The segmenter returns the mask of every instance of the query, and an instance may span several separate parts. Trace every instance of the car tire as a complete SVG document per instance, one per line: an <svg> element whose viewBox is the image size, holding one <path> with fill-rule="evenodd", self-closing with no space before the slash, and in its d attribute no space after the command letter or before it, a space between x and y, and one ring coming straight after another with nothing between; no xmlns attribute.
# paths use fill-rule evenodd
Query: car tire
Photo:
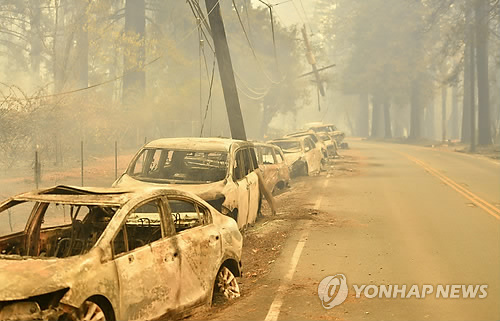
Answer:
<svg viewBox="0 0 500 321"><path fill-rule="evenodd" d="M86 320L107 321L115 321L113 313L107 308L105 304L100 300L93 298L88 298L82 305L80 309L81 313L81 320Z"/></svg>
<svg viewBox="0 0 500 321"><path fill-rule="evenodd" d="M257 217L261 217L263 216L262 213L262 201L263 197L262 193L259 193L259 200L258 204Z"/></svg>
<svg viewBox="0 0 500 321"><path fill-rule="evenodd" d="M219 270L215 279L212 300L212 304L218 304L226 302L240 297L240 289L237 281L235 276L228 267L223 265Z"/></svg>
<svg viewBox="0 0 500 321"><path fill-rule="evenodd" d="M299 175L302 176L308 176L309 174L308 166L307 162L304 162L303 167L302 165L301 171Z"/></svg>
<svg viewBox="0 0 500 321"><path fill-rule="evenodd" d="M229 212L227 216L231 217L232 218L237 222L238 222L238 208L234 208L231 212Z"/></svg>
<svg viewBox="0 0 500 321"><path fill-rule="evenodd" d="M322 159L320 163L320 172L323 172L327 170L326 166L327 160L323 159Z"/></svg>

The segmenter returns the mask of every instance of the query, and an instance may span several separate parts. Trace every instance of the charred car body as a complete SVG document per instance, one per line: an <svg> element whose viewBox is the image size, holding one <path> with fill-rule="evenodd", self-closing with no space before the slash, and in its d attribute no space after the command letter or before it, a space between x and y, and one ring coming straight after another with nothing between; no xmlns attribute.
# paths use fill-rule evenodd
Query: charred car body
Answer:
<svg viewBox="0 0 500 321"><path fill-rule="evenodd" d="M307 125L309 129L314 131L315 132L325 132L330 133L336 141L337 142L337 146L342 146L342 143L345 137L345 133L337 129L335 125L331 124L315 123L310 123Z"/></svg>
<svg viewBox="0 0 500 321"><path fill-rule="evenodd" d="M320 172L323 164L323 156L320 150L315 145L311 138L306 136L301 136L301 137L277 139L267 142L276 145L283 151L285 160L289 167L291 176L310 175Z"/></svg>
<svg viewBox="0 0 500 321"><path fill-rule="evenodd" d="M278 146L272 144L260 143L254 142L259 166L263 173L264 183L269 191L276 192L289 186L290 176L289 169L282 151Z"/></svg>
<svg viewBox="0 0 500 321"><path fill-rule="evenodd" d="M310 130L308 131L298 132L290 134L285 135L284 138L303 137L309 137L313 142L315 146L321 153L323 157L323 161L326 162L329 156L328 151L328 149L326 145L323 141L314 131Z"/></svg>
<svg viewBox="0 0 500 321"><path fill-rule="evenodd" d="M328 151L328 155L329 157L333 157L338 156L338 146L334 136L327 132L317 132L316 135L322 140L326 147Z"/></svg>
<svg viewBox="0 0 500 321"><path fill-rule="evenodd" d="M221 294L228 298L239 297L239 287L234 277L240 275L242 238L235 221L219 213L206 202L192 194L176 190L158 189L145 189L139 192L121 191L114 189L83 189L65 186L59 186L51 189L18 195L0 204L0 320L150 320L165 315L178 316L195 307L211 303L213 293Z"/></svg>
<svg viewBox="0 0 500 321"><path fill-rule="evenodd" d="M127 170L112 186L118 187L123 186L163 186L168 185L192 192L207 201L219 211L234 218L240 228L256 220L262 193L259 188L259 180L257 172L258 164L253 143L245 141L219 138L167 138L153 141L145 145L134 157Z"/></svg>

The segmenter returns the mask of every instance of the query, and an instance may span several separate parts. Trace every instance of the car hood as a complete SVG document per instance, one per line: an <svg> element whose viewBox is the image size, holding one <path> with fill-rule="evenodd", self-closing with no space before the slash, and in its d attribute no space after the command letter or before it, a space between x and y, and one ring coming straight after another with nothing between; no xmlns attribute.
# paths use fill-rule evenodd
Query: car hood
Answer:
<svg viewBox="0 0 500 321"><path fill-rule="evenodd" d="M226 184L226 180L219 181L211 183L201 184L166 184L154 182L150 182L138 180L132 177L127 174L125 174L113 184L113 187L149 187L153 186L164 187L168 187L185 191L190 192L196 195L205 200L213 200L219 198L223 196L222 192Z"/></svg>
<svg viewBox="0 0 500 321"><path fill-rule="evenodd" d="M78 275L80 270L84 269L88 269L93 265L88 258L78 256L64 259L48 259L24 258L20 259L12 258L0 258L0 301L22 300L30 297L49 293L66 288L71 288L72 282Z"/></svg>
<svg viewBox="0 0 500 321"><path fill-rule="evenodd" d="M333 131L333 135L336 136L341 136L345 134L341 131Z"/></svg>
<svg viewBox="0 0 500 321"><path fill-rule="evenodd" d="M297 152L295 153L285 153L284 156L285 160L288 165L289 166L293 165L296 162L302 157L302 153L301 152Z"/></svg>

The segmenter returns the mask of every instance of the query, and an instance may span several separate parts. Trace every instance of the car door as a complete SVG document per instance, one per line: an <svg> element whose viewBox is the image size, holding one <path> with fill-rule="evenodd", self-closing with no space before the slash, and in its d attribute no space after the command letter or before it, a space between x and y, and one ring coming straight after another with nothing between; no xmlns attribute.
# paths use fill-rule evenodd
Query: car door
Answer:
<svg viewBox="0 0 500 321"><path fill-rule="evenodd" d="M276 165L278 169L278 173L279 177L285 181L286 184L290 179L290 176L288 167L285 162L283 153L279 147L275 147L274 149L276 162Z"/></svg>
<svg viewBox="0 0 500 321"><path fill-rule="evenodd" d="M314 144L310 138L306 137L304 140L305 156L306 159L308 164L309 173L315 172L319 172L321 168L321 160L322 156L320 151L316 148Z"/></svg>
<svg viewBox="0 0 500 321"><path fill-rule="evenodd" d="M241 229L244 225L245 226L248 218L249 210L249 184L247 175L248 167L245 163L245 149L242 148L236 151L233 172L233 180L236 184L237 196L237 217L234 217Z"/></svg>
<svg viewBox="0 0 500 321"><path fill-rule="evenodd" d="M246 224L254 223L257 217L259 209L260 199L259 178L256 172L259 168L258 165L257 158L255 154L255 150L252 148L247 148L245 154L246 156L245 161L245 165L247 169L247 177L249 197L249 204L248 215L247 219Z"/></svg>
<svg viewBox="0 0 500 321"><path fill-rule="evenodd" d="M176 235L171 239L176 249L176 258L179 269L179 278L182 285L177 298L180 306L184 309L193 307L207 302L211 297L212 287L219 267L218 265L222 258L222 242L219 229L213 223L211 214L208 208L192 199L179 196L173 196L168 199L168 207L171 214L169 218L175 228Z"/></svg>
<svg viewBox="0 0 500 321"><path fill-rule="evenodd" d="M265 146L261 147L262 151L262 167L259 163L260 168L264 167L263 175L264 177L266 187L272 192L279 179L279 170L273 148Z"/></svg>
<svg viewBox="0 0 500 321"><path fill-rule="evenodd" d="M179 268L173 252L169 257L165 249L172 248L168 230L166 229L164 217L164 209L160 197L138 204L128 213L119 231L114 238L111 245L113 253L113 260L115 264L119 281L120 308L129 320L136 320L155 319L170 311L178 308L176 297L180 289Z"/></svg>

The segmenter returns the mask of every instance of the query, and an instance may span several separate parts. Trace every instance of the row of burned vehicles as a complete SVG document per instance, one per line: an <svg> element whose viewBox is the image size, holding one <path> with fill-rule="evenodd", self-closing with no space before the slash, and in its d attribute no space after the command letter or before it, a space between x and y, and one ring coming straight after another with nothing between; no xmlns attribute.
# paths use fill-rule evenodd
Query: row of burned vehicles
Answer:
<svg viewBox="0 0 500 321"><path fill-rule="evenodd" d="M251 142L217 138L176 138L156 140L145 145L134 157L125 173L109 188L80 188L68 186L58 186L17 195L0 204L0 320L152 320L165 317L180 318L195 308L238 297L240 292L236 277L241 276L242 237L240 229L255 221L260 211L263 193L273 206L272 192L289 186L290 175L309 174L320 171L328 157L334 156L343 136L328 125L318 125L309 130L266 143Z"/></svg>

